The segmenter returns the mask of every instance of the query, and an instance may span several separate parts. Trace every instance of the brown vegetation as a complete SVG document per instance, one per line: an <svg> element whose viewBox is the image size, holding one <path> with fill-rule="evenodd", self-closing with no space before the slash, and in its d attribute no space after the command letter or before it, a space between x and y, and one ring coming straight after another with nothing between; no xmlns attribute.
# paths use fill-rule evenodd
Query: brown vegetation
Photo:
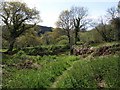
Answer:
<svg viewBox="0 0 120 90"><path fill-rule="evenodd" d="M74 46L73 50L73 54L76 55L82 55L94 53L91 55L96 56L100 56L112 54L117 53L115 52L120 51L120 44L115 44L111 46L104 46L97 48L90 47L76 48Z"/></svg>

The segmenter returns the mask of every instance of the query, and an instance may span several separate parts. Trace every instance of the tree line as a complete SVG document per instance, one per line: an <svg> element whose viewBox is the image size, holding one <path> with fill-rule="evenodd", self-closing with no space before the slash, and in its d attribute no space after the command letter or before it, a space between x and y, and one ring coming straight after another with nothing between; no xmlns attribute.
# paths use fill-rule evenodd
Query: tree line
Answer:
<svg viewBox="0 0 120 90"><path fill-rule="evenodd" d="M100 17L99 20L95 21L91 20L92 19L87 18L88 14L88 10L84 7L73 7L69 10L65 10L60 13L58 23L57 21L57 26L63 29L67 32L67 35L69 39L69 44L71 44L70 41L71 41L70 34L71 31L74 30L75 36L75 40L74 44L77 44L77 41L79 41L78 34L79 31L83 31L87 29L88 25L91 27L93 27L102 37L104 41L108 42L117 40L118 42L120 39L120 15L119 17L120 10L120 6L119 3L117 8L113 7L112 7L107 10L107 15L106 13L105 17ZM112 34L115 36L113 37L108 36L110 35ZM116 34L113 34L114 33Z"/></svg>
<svg viewBox="0 0 120 90"><path fill-rule="evenodd" d="M75 44L76 45L79 40L80 42L79 33L81 31L86 31L89 26L94 28L97 31L104 41L108 42L113 41L120 41L120 15L119 17L120 10L120 6L119 3L117 8L115 8L113 7L108 9L106 17L102 18L95 22L88 18L88 9L84 7L71 7L70 10L64 10L60 13L57 23L56 21L56 26L60 29L58 30L63 30L68 39L68 43L69 47L71 47ZM3 32L7 31L7 33L3 34L2 37L9 42L7 53L8 51L8 53L12 51L14 47L14 45L17 40L17 38L21 36L25 31L30 30L31 30L31 28L35 27L38 22L42 21L40 17L39 11L34 8L29 8L25 3L17 2L3 2L1 3L0 12L1 10L0 15L4 24L6 27L5 31ZM49 38L44 38L47 39L46 41L48 41ZM111 37L111 33L112 35L114 37ZM48 36L46 33L46 37ZM28 24L31 23L33 24ZM54 34L55 36L55 33Z"/></svg>

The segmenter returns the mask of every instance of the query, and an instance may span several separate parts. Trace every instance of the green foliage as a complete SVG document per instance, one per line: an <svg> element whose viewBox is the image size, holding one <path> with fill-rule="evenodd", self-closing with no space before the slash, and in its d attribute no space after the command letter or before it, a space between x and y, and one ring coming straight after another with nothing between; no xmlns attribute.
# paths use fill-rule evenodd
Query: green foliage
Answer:
<svg viewBox="0 0 120 90"><path fill-rule="evenodd" d="M11 56L10 55L2 54L2 63L6 65L9 65L18 63L27 59L28 58L29 58L25 53L24 51L20 50L19 52Z"/></svg>
<svg viewBox="0 0 120 90"><path fill-rule="evenodd" d="M54 36L52 32L47 32L41 36L42 41L44 45L50 45L52 43L53 45L54 41L53 43L54 37Z"/></svg>
<svg viewBox="0 0 120 90"><path fill-rule="evenodd" d="M94 29L89 31L79 33L80 38L81 42L85 42L83 43L92 41L97 42L103 42L102 38L99 33L95 30Z"/></svg>
<svg viewBox="0 0 120 90"><path fill-rule="evenodd" d="M37 32L33 29L35 28L32 28L28 30L24 33L22 33L24 34L17 38L17 39L15 43L15 48L19 48L17 49L21 48L28 47L33 47L41 44L41 42L40 37L37 36Z"/></svg>
<svg viewBox="0 0 120 90"><path fill-rule="evenodd" d="M64 35L60 36L60 37L56 39L56 42L58 42L58 45L68 45L68 37Z"/></svg>
<svg viewBox="0 0 120 90"><path fill-rule="evenodd" d="M2 38L2 49L8 48L8 41Z"/></svg>
<svg viewBox="0 0 120 90"><path fill-rule="evenodd" d="M65 38L65 41L67 37L65 35L65 31L61 30L63 29L56 28L55 29L54 28L52 32L46 32L45 34L41 35L40 40L41 38L41 44L44 45L50 45L58 43L60 40L64 40ZM68 39L67 38L67 40L68 40Z"/></svg>
<svg viewBox="0 0 120 90"><path fill-rule="evenodd" d="M68 40L68 37L64 35L60 36L59 39L58 37L56 41L58 42L62 40Z"/></svg>
<svg viewBox="0 0 120 90"><path fill-rule="evenodd" d="M86 42L90 41L94 39L92 33L94 32L89 31L87 32L80 32L79 34L81 42Z"/></svg>
<svg viewBox="0 0 120 90"><path fill-rule="evenodd" d="M32 47L24 48L23 51L25 51L26 54L35 55L55 55L60 53L61 52L68 50L68 46L66 45L44 45L40 46Z"/></svg>
<svg viewBox="0 0 120 90"><path fill-rule="evenodd" d="M107 57L99 57L91 59L91 61L87 60L81 61L76 62L71 69L66 72L68 73L65 73L65 74L61 76L61 78L56 85L57 88L75 88L73 89L80 88L95 88L99 87L98 85L99 81L97 80L96 79L97 76L101 76L101 77L105 82L105 86L106 88L110 87L112 88L116 88L120 87L118 85L119 81L118 76L118 62L120 61L118 61L120 57L116 56L109 56Z"/></svg>
<svg viewBox="0 0 120 90"><path fill-rule="evenodd" d="M57 43L60 45L68 45L68 41L66 40L62 40Z"/></svg>
<svg viewBox="0 0 120 90"><path fill-rule="evenodd" d="M33 59L33 58L38 62L41 64L41 68L39 70L29 69L22 69L18 70L13 67L9 67L12 69L8 69L10 68L8 67L3 68L3 71L5 75L3 77L3 88L46 88L51 86L51 85L55 80L57 76L61 75L63 71L64 71L69 67L71 66L73 61L79 60L79 58L75 56L47 56L41 57L39 56L35 57L31 56L31 59ZM10 76L7 79L7 76L8 72ZM21 53L20 51L19 55Z"/></svg>
<svg viewBox="0 0 120 90"><path fill-rule="evenodd" d="M2 54L2 63L5 64L9 64L13 63L13 62L10 56L5 54Z"/></svg>
<svg viewBox="0 0 120 90"><path fill-rule="evenodd" d="M120 41L120 18L118 17L115 18L111 20L111 25L113 26L115 34L116 37L114 38L118 41Z"/></svg>
<svg viewBox="0 0 120 90"><path fill-rule="evenodd" d="M26 55L24 51L21 50L15 54L14 57L15 58L19 58L27 56Z"/></svg>
<svg viewBox="0 0 120 90"><path fill-rule="evenodd" d="M0 15L4 24L5 24L5 29L3 30L4 32L2 35L3 38L7 40L8 40L9 43L8 52L11 52L13 50L14 44L16 40L17 36L18 37L24 32L28 29L29 29L35 26L35 24L33 25L28 25L25 23L35 23L40 20L39 13L40 12L35 9L36 8L32 9L28 7L27 6L25 3L17 2L2 2L1 5L0 11L1 11ZM7 34L6 32L7 30Z"/></svg>
<svg viewBox="0 0 120 90"><path fill-rule="evenodd" d="M3 68L3 88L48 88L52 86L54 86L54 88L75 88L73 89L82 88L98 88L98 86L99 80L95 79L100 76L101 76L105 84L105 88L116 88L120 87L119 84L118 69L119 63L119 59L120 57L117 55L105 56L97 57L93 58L93 57L84 58L80 58L80 56L76 56L60 55L47 55L41 56L37 55L37 56L26 55L25 51L22 51L22 50L17 53L13 55L12 56L3 54L3 65L5 65ZM39 68L38 69L30 68L32 69L26 68L22 68L24 69L18 68L16 68L16 67L24 62L25 61L33 61L33 63L37 63L39 66ZM64 44L63 46L45 45L47 46L35 47L34 48L34 49L39 50L41 50L42 53L44 50L48 51L52 50L53 51L57 50L61 48L64 48ZM115 43L113 43L103 43L103 45L111 45ZM29 49L31 49L32 50L33 49L29 47ZM60 76L60 80L59 78Z"/></svg>
<svg viewBox="0 0 120 90"><path fill-rule="evenodd" d="M63 29L59 28L54 28L53 30L55 37L56 38L57 38L63 35L66 35L66 33Z"/></svg>

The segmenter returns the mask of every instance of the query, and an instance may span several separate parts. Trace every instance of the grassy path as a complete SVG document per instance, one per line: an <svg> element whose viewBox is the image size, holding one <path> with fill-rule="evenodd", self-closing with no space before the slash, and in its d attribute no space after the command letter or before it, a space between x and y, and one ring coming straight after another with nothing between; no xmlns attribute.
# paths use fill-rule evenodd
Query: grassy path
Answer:
<svg viewBox="0 0 120 90"><path fill-rule="evenodd" d="M69 72L67 71L70 71L76 63L78 63L80 60L77 60L76 62L75 60L71 66L66 69L68 70L63 71L62 75L58 76L55 81L51 86L51 88L57 88L57 86L56 86L58 82L59 84L59 82L62 78L63 77ZM85 58L81 58L81 60L91 60L90 59L92 58L91 54Z"/></svg>
<svg viewBox="0 0 120 90"><path fill-rule="evenodd" d="M76 88L80 87L89 88L93 87L94 88L102 88L115 87L119 87L116 85L119 81L118 80L117 74L118 68L117 64L118 66L118 58L120 57L116 56L107 56L105 57L98 57L94 58L88 57L82 59L82 57L80 60L76 61L73 62L71 66L66 69L68 70L63 71L63 72L60 76L56 77L56 80L52 83L51 88L61 88L59 87L64 88L62 87Z"/></svg>
<svg viewBox="0 0 120 90"><path fill-rule="evenodd" d="M79 60L78 61L74 61L72 65L71 66L71 67L68 67L67 70L63 71L62 75L58 76L55 81L51 86L51 88L58 88L56 86L57 84L62 78L63 77L66 75L69 70L72 70L70 69L74 67L72 66L77 63Z"/></svg>

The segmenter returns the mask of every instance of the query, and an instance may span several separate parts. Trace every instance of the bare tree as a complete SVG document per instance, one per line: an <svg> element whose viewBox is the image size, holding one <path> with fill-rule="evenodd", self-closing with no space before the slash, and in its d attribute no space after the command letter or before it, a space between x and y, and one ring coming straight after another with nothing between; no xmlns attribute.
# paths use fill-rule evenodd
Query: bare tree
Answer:
<svg viewBox="0 0 120 90"><path fill-rule="evenodd" d="M57 27L64 29L66 31L69 42L69 46L71 43L71 39L70 32L73 26L72 17L71 16L71 12L67 10L65 10L61 12L59 16L59 19L56 23Z"/></svg>
<svg viewBox="0 0 120 90"><path fill-rule="evenodd" d="M8 35L7 38L9 42L9 47L7 52L11 52L13 49L16 38L20 36L24 31L35 26L37 21L40 20L39 15L39 11L38 11L34 8L35 9L30 9L25 3L17 2L4 2L2 3L1 4L0 15L6 27L9 34L6 35ZM31 25L26 25L29 23L34 23L34 26L33 24ZM4 39L4 36L3 37Z"/></svg>
<svg viewBox="0 0 120 90"><path fill-rule="evenodd" d="M118 3L118 16L120 19L120 0Z"/></svg>
<svg viewBox="0 0 120 90"><path fill-rule="evenodd" d="M116 36L117 41L118 40L120 40L120 18L118 17L119 13L119 6L118 4L118 8L112 7L107 10L107 15L106 13L105 18L101 18L96 22L92 23L91 26L93 26L98 32L102 37L104 41L109 42L115 40L114 38L116 38L114 37L110 37L112 36L109 34L113 33L113 29L114 30L114 34L112 35Z"/></svg>
<svg viewBox="0 0 120 90"><path fill-rule="evenodd" d="M74 24L75 36L75 44L77 44L78 38L78 33L81 29L81 31L84 30L85 30L86 26L87 25L89 21L87 19L88 14L88 10L86 8L82 7L72 7L70 11L71 11L73 19Z"/></svg>
<svg viewBox="0 0 120 90"><path fill-rule="evenodd" d="M118 2L118 8L115 8L113 7L107 10L108 15L110 23L114 28L115 30L116 34L115 37L116 35L116 40L118 40L119 42L120 38L120 15L119 17L120 13L120 6Z"/></svg>
<svg viewBox="0 0 120 90"><path fill-rule="evenodd" d="M110 30L108 30L109 28L108 29L109 26L107 24L107 20L104 19L106 18L100 17L99 21L98 19L97 22L95 22L91 23L91 26L94 27L101 36L103 40L104 41L109 42L113 40L110 36Z"/></svg>
<svg viewBox="0 0 120 90"><path fill-rule="evenodd" d="M113 7L109 8L107 11L107 15L106 16L108 20L111 20L117 17L118 12L117 8Z"/></svg>

